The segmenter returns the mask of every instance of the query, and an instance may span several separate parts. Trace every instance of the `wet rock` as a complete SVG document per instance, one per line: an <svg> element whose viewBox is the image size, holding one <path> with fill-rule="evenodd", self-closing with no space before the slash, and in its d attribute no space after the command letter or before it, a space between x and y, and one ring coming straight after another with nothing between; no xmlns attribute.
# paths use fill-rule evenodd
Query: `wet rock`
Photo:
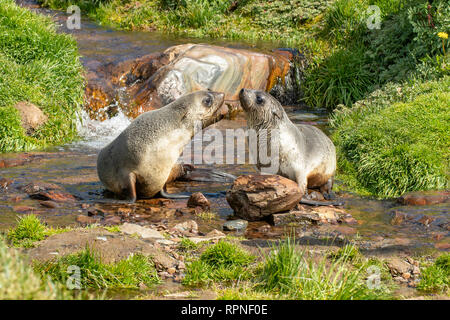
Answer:
<svg viewBox="0 0 450 320"><path fill-rule="evenodd" d="M170 268L168 268L167 272L172 275L175 273L176 273L176 269L172 267Z"/></svg>
<svg viewBox="0 0 450 320"><path fill-rule="evenodd" d="M192 208L199 207L203 210L205 211L210 209L210 201L200 192L196 192L191 195L187 203L187 206Z"/></svg>
<svg viewBox="0 0 450 320"><path fill-rule="evenodd" d="M304 225L336 224L349 222L353 224L357 223L353 217L342 209L330 206L314 207L299 205L297 207L289 212L285 213L273 214L271 217L271 223L276 226L290 224L294 223ZM351 228L346 230L347 231L355 229Z"/></svg>
<svg viewBox="0 0 450 320"><path fill-rule="evenodd" d="M323 201L325 200L324 196L320 192L313 190L308 192L307 199L312 200L319 201Z"/></svg>
<svg viewBox="0 0 450 320"><path fill-rule="evenodd" d="M18 102L14 107L20 112L21 122L22 126L27 134L31 135L35 130L46 122L48 118L38 107L30 103L26 102Z"/></svg>
<svg viewBox="0 0 450 320"><path fill-rule="evenodd" d="M223 226L223 230L228 231L243 231L247 228L248 224L248 221L240 219L236 220L232 220L225 222Z"/></svg>
<svg viewBox="0 0 450 320"><path fill-rule="evenodd" d="M89 209L88 207L87 214L89 216L99 216L104 217L106 214L107 213L103 210L99 208L95 207L90 207Z"/></svg>
<svg viewBox="0 0 450 320"><path fill-rule="evenodd" d="M109 226L118 225L122 223L122 220L120 216L112 215L105 217L101 222L102 225Z"/></svg>
<svg viewBox="0 0 450 320"><path fill-rule="evenodd" d="M289 179L276 175L244 175L237 178L234 182L231 189L227 191L226 199L234 211L237 216L250 221L261 220L272 214L291 210L300 200L302 195L298 187L297 183Z"/></svg>
<svg viewBox="0 0 450 320"><path fill-rule="evenodd" d="M190 240L195 243L207 242L214 241L218 240L225 237L226 236L223 232L217 231L219 230L214 229L203 237L189 237L189 241Z"/></svg>
<svg viewBox="0 0 450 320"><path fill-rule="evenodd" d="M164 236L159 232L155 230L135 224L128 223L124 223L120 228L121 232L131 235L136 234L143 238L144 239L164 239Z"/></svg>
<svg viewBox="0 0 450 320"><path fill-rule="evenodd" d="M28 206L14 206L13 209L15 212L22 213L34 213L38 210L36 208Z"/></svg>
<svg viewBox="0 0 450 320"><path fill-rule="evenodd" d="M98 221L98 219L96 219L93 217L91 217L83 215L78 215L76 219L77 222L84 226L97 223Z"/></svg>
<svg viewBox="0 0 450 320"><path fill-rule="evenodd" d="M387 260L387 265L391 273L394 278L400 281L405 280L416 277L420 274L420 270L416 262L409 258L392 257ZM397 279L401 277L403 279Z"/></svg>
<svg viewBox="0 0 450 320"><path fill-rule="evenodd" d="M430 205L442 203L450 201L450 191L427 191L425 192L413 192L407 193L402 196L398 199L398 202L404 205L419 206L426 205Z"/></svg>
<svg viewBox="0 0 450 320"><path fill-rule="evenodd" d="M38 200L61 202L75 202L77 199L72 195L68 193L60 191L54 190L48 190L50 191L45 191L36 193L30 195L30 198Z"/></svg>
<svg viewBox="0 0 450 320"><path fill-rule="evenodd" d="M292 212L285 213L273 214L271 217L271 222L274 226L278 226L285 225L293 223L300 224L311 224L315 225L320 223L320 219L318 215L310 212L298 211L290 211Z"/></svg>
<svg viewBox="0 0 450 320"><path fill-rule="evenodd" d="M57 208L59 206L58 203L57 203L53 201L39 201L39 203L43 206L47 208Z"/></svg>
<svg viewBox="0 0 450 320"><path fill-rule="evenodd" d="M0 181L0 190L7 190L9 186L9 185L13 183L13 180L4 178L1 178Z"/></svg>
<svg viewBox="0 0 450 320"><path fill-rule="evenodd" d="M21 159L3 159L1 160L0 161L0 168L6 168L20 166L25 164L26 162L25 160Z"/></svg>
<svg viewBox="0 0 450 320"><path fill-rule="evenodd" d="M393 225L401 225L407 217L406 214L400 212L396 210L389 213L392 217L391 221L389 222Z"/></svg>
<svg viewBox="0 0 450 320"><path fill-rule="evenodd" d="M221 237L225 237L225 234L222 232L215 229L211 231L206 234L206 237L212 238Z"/></svg>
<svg viewBox="0 0 450 320"><path fill-rule="evenodd" d="M194 235L198 234L198 227L197 223L193 220L189 220L182 223L177 224L170 230L173 232L178 232L185 235L193 234Z"/></svg>
<svg viewBox="0 0 450 320"><path fill-rule="evenodd" d="M261 53L240 49L200 44L185 44L172 47L163 52L151 54L132 61L127 61L116 64L111 63L91 65L87 76L88 80L86 91L90 117L103 120L109 117L110 109L120 107L127 116L134 118L143 112L159 108L173 101L186 94L199 90L210 90L224 92L226 103L221 111L222 115L230 115L239 105L238 93L242 87L269 91L284 98L289 97L292 101L297 100L299 79L299 75L290 69L299 69L301 64L295 63L302 56L294 55L286 49L277 50L271 53Z"/></svg>
<svg viewBox="0 0 450 320"><path fill-rule="evenodd" d="M63 190L61 189L63 188L58 185L52 183L40 182L34 182L26 185L20 188L20 190L21 190L29 195L37 193L42 192L53 190Z"/></svg>

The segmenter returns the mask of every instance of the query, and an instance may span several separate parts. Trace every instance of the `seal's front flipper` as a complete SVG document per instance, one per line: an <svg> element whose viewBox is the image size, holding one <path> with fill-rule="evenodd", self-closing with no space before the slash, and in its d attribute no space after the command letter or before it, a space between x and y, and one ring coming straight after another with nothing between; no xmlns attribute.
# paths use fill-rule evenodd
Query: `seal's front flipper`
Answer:
<svg viewBox="0 0 450 320"><path fill-rule="evenodd" d="M187 199L191 196L186 195L176 194L168 194L163 188L159 193L161 197L169 199Z"/></svg>

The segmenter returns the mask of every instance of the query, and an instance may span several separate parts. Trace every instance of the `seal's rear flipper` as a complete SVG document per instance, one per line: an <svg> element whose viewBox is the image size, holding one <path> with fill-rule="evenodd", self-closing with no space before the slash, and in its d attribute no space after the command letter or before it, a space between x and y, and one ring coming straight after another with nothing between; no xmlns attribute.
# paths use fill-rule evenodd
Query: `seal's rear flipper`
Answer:
<svg viewBox="0 0 450 320"><path fill-rule="evenodd" d="M203 168L196 168L192 166L188 170L187 169L183 175L178 177L177 180L184 181L210 182L233 182L236 178L236 176L227 173L209 169Z"/></svg>
<svg viewBox="0 0 450 320"><path fill-rule="evenodd" d="M344 205L344 201L319 201L311 200L304 198L303 197L300 201L300 204L303 204L315 206L331 206L329 205L336 206L340 206Z"/></svg>
<svg viewBox="0 0 450 320"><path fill-rule="evenodd" d="M159 193L161 197L169 199L187 199L191 196L186 195L176 194L168 194L163 188Z"/></svg>

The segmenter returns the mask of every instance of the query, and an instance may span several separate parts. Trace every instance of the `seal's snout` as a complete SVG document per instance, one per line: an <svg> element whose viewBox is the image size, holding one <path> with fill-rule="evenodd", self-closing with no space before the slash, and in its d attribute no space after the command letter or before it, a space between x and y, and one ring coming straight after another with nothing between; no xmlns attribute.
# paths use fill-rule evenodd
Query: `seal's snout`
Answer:
<svg viewBox="0 0 450 320"><path fill-rule="evenodd" d="M239 92L239 98L241 105L244 110L247 110L249 106L248 95L249 97L249 90L244 88L242 88Z"/></svg>
<svg viewBox="0 0 450 320"><path fill-rule="evenodd" d="M239 91L239 97L242 102L243 98L244 100L247 92L247 89L243 88Z"/></svg>
<svg viewBox="0 0 450 320"><path fill-rule="evenodd" d="M224 102L225 98L225 94L223 93L216 93L216 97L217 101L221 104Z"/></svg>

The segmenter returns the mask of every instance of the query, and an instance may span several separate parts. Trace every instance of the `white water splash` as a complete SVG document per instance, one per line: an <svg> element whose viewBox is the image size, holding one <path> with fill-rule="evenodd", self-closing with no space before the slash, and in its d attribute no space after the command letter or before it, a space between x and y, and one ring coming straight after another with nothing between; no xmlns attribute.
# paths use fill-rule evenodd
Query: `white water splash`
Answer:
<svg viewBox="0 0 450 320"><path fill-rule="evenodd" d="M95 149L101 149L118 136L132 121L119 109L119 111L117 115L109 119L102 121L96 120L92 120L84 109L81 113L80 119L77 123L77 130L81 140L74 143L73 145L76 146L89 147Z"/></svg>

